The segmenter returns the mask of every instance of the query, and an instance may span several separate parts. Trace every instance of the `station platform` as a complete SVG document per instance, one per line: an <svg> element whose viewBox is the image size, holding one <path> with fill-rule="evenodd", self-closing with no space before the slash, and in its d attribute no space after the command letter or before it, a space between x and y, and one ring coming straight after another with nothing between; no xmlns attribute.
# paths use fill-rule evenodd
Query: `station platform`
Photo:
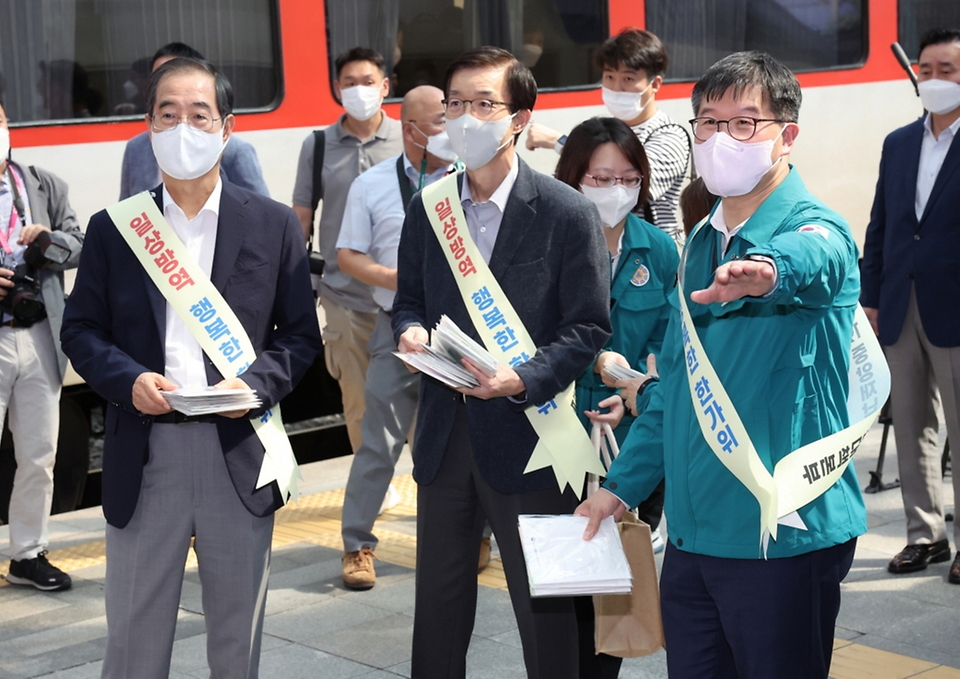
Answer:
<svg viewBox="0 0 960 679"><path fill-rule="evenodd" d="M394 483L402 497L401 503L381 516L375 530L381 541L377 553L377 585L368 592L347 591L340 580L340 510L351 457L346 457L305 465L300 501L277 512L260 672L263 679L384 679L409 676L414 594L416 492L409 455L403 454ZM906 542L900 491L896 489L866 496L870 531L859 540L855 562L844 584L831 673L832 679L960 679L960 587L946 582L950 562L936 564L919 573L894 577L886 572L886 563ZM55 679L98 679L105 645L106 625L103 600L104 556L104 521L98 507L52 517L49 559L74 577L72 590L50 594L0 581L0 679L47 677ZM517 630L496 549L493 562L480 576L477 618L468 659L468 678L504 679L525 676ZM185 575L170 677L177 679L207 678L204 625L197 572L192 560ZM667 677L664 651L624 662L620 677L627 679L658 679ZM882 427L877 424L862 445L855 462L863 486L876 466ZM896 452L891 435L883 479L896 478ZM944 486L948 506L954 506L949 478ZM7 528L0 526L0 547L7 547Z"/></svg>

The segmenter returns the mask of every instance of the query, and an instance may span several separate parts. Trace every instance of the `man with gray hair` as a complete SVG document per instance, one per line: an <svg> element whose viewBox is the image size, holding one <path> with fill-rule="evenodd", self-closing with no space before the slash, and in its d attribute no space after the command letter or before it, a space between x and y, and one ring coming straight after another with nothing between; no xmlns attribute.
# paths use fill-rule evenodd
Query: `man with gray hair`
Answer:
<svg viewBox="0 0 960 679"><path fill-rule="evenodd" d="M866 531L866 514L854 470L849 464L804 496L806 504L779 518L777 464L801 448L847 428L848 367L859 288L856 246L846 221L811 195L788 160L799 131L800 86L791 71L763 52L731 54L711 67L693 89L694 159L708 189L722 199L688 239L681 262L679 282L659 364L661 382L644 391L639 416L601 490L576 511L591 518L585 537L592 537L602 516L617 515L647 496L660 479L666 478L665 512L669 521L669 538L661 578L662 607L669 675L676 678L827 679L842 580L851 566L857 536Z"/></svg>

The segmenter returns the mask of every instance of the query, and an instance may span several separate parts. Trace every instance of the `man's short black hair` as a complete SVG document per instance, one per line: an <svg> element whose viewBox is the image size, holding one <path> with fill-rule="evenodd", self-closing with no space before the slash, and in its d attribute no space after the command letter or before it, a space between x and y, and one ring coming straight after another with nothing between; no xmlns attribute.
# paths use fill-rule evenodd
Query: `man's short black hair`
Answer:
<svg viewBox="0 0 960 679"><path fill-rule="evenodd" d="M694 116L699 115L701 102L721 99L731 87L735 97L739 97L746 89L756 87L760 89L763 103L767 104L775 118L797 123L802 97L800 86L795 76L788 68L768 54L760 51L746 51L729 55L712 65L695 85L692 94Z"/></svg>
<svg viewBox="0 0 960 679"><path fill-rule="evenodd" d="M163 64L152 73L148 82L146 102L148 113L152 116L155 108L157 90L160 83L167 76L177 74L195 72L201 72L212 76L215 82L216 100L219 115L222 119L233 113L234 97L232 87L228 79L207 61L183 57L178 57Z"/></svg>
<svg viewBox="0 0 960 679"><path fill-rule="evenodd" d="M932 45L946 44L955 42L960 43L960 29L952 28L934 28L929 30L922 36L917 56L918 60L925 48Z"/></svg>
<svg viewBox="0 0 960 679"><path fill-rule="evenodd" d="M647 31L635 28L625 28L616 36L611 37L601 44L594 55L594 65L601 71L607 69L616 70L622 67L636 71L643 70L650 80L666 72L669 60L665 47L656 35Z"/></svg>
<svg viewBox="0 0 960 679"><path fill-rule="evenodd" d="M163 46L157 50L150 62L150 68L159 58L171 56L177 58L181 57L204 61L204 56L197 50L181 42L172 42Z"/></svg>
<svg viewBox="0 0 960 679"><path fill-rule="evenodd" d="M537 84L530 70L505 49L489 46L481 46L463 53L450 64L445 74L444 91L445 98L449 96L450 83L457 71L464 70L506 67L505 80L510 103L509 110L514 113L520 110L533 110L537 97Z"/></svg>
<svg viewBox="0 0 960 679"><path fill-rule="evenodd" d="M386 65L383 56L378 52L369 48L358 46L344 52L337 56L335 62L335 68L336 78L339 79L341 72L346 65L350 63L362 61L367 61L372 63L378 68L382 75L386 76Z"/></svg>

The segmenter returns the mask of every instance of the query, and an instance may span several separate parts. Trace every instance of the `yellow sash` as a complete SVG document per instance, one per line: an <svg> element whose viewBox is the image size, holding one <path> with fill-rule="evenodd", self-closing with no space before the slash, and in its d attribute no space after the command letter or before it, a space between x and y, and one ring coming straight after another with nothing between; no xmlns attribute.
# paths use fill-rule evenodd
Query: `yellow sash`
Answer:
<svg viewBox="0 0 960 679"><path fill-rule="evenodd" d="M875 422L890 390L890 374L880 346L861 307L856 308L849 372L848 414L851 425L840 431L805 445L781 459L771 474L763 464L733 404L706 354L691 318L682 285L685 256L677 286L682 317L681 331L689 390L702 435L719 460L754 495L760 507L760 541L765 555L769 538L776 540L778 523L805 529L802 520L793 513L820 496L836 483L847 467L866 433ZM687 240L688 245L693 241L694 232Z"/></svg>
<svg viewBox="0 0 960 679"><path fill-rule="evenodd" d="M471 320L486 348L504 364L515 367L536 355L537 347L470 236L458 193L457 175L450 175L424 189L421 195L426 212L455 279ZM604 469L594 450L586 431L576 416L573 382L565 389L548 402L528 407L525 412L539 439L525 469L525 474L551 465L561 492L568 484L579 497L583 491L585 474L589 473L604 475Z"/></svg>
<svg viewBox="0 0 960 679"><path fill-rule="evenodd" d="M255 360L256 352L244 328L220 293L194 260L175 232L168 224L148 192L142 192L108 208L109 216L149 276L218 370L225 376L240 376ZM283 427L279 404L274 404L261 417L250 421L265 450L256 489L277 481L284 502L298 497L297 479L301 477L291 446Z"/></svg>

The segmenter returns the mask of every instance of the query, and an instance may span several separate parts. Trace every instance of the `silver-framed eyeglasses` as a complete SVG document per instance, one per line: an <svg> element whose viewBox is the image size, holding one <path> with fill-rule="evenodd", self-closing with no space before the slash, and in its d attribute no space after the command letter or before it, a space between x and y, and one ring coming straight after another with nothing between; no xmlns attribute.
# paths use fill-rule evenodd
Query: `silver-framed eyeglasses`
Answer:
<svg viewBox="0 0 960 679"><path fill-rule="evenodd" d="M688 121L692 128L694 136L700 141L706 141L719 131L721 124L726 125L729 136L739 141L748 141L756 134L759 123L767 122L774 123L787 123L792 121L780 119L765 119L746 116L738 116L725 121L709 117L696 117Z"/></svg>
<svg viewBox="0 0 960 679"><path fill-rule="evenodd" d="M441 102L448 117L456 117L464 113L469 106L475 116L480 119L486 119L496 114L501 108L510 106L509 102L496 101L488 99L479 99L467 100L456 98L450 98L441 100Z"/></svg>
<svg viewBox="0 0 960 679"><path fill-rule="evenodd" d="M606 176L602 175L596 176L585 173L584 176L592 180L592 184L600 188L609 188L615 186L618 182L626 188L632 189L640 186L644 177L637 175L624 177Z"/></svg>
<svg viewBox="0 0 960 679"><path fill-rule="evenodd" d="M183 118L181 118L172 113L161 113L155 116L151 116L151 123L153 130L159 132L172 130L182 123L188 124L193 128L201 131L208 132L212 131L217 121L223 120L223 118L215 118L207 114L201 112L197 112Z"/></svg>

